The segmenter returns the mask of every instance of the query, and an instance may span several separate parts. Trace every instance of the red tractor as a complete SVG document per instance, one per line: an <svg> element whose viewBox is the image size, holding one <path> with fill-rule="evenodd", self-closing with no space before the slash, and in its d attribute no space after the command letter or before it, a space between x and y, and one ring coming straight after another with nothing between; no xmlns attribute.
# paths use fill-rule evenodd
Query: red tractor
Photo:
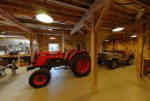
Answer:
<svg viewBox="0 0 150 101"><path fill-rule="evenodd" d="M60 51L54 52L42 52L36 53L34 59L32 63L33 64L28 67L27 66L27 71L36 68L40 68L32 73L29 79L29 83L32 87L37 88L43 87L43 86L47 85L51 78L51 75L49 71L50 70L53 68L55 69L60 66L65 65L65 68L63 69L67 69L68 65L69 67L75 76L80 77L81 77L85 76L89 74L91 68L90 67L90 58L88 52L84 51L70 50L66 55Z"/></svg>

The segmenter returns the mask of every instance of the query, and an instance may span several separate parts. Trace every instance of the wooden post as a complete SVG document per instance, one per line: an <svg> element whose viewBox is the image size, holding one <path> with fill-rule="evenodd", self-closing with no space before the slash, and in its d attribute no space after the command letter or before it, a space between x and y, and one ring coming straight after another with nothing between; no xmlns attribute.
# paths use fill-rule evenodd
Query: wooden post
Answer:
<svg viewBox="0 0 150 101"><path fill-rule="evenodd" d="M33 60L34 56L33 43L33 34L30 34L31 38L30 36L30 45L31 57L31 62Z"/></svg>
<svg viewBox="0 0 150 101"><path fill-rule="evenodd" d="M97 64L96 60L98 59L96 59L97 53L97 37L95 36L97 36L95 32L95 14L96 13L92 14L93 16L92 17L91 30L92 28L91 35L91 44L90 42L91 46L91 74L90 75L92 83L91 86L91 94L94 95L98 92L97 91L98 86L97 88L98 82L97 83L98 79L97 81L98 76L97 73L98 75L97 71L98 72L97 68Z"/></svg>
<svg viewBox="0 0 150 101"><path fill-rule="evenodd" d="M111 40L113 41L113 51L116 50L116 43L115 39Z"/></svg>
<svg viewBox="0 0 150 101"><path fill-rule="evenodd" d="M142 70L143 60L143 56L144 42L144 37L143 26L142 26L138 29L142 29L138 32L138 39L137 48L138 46L137 51L137 59L136 64L137 62L136 66L137 76L141 76L142 77L143 76L142 73L143 68Z"/></svg>
<svg viewBox="0 0 150 101"><path fill-rule="evenodd" d="M64 54L65 50L64 47L65 49L64 44L64 30L62 30L62 51Z"/></svg>

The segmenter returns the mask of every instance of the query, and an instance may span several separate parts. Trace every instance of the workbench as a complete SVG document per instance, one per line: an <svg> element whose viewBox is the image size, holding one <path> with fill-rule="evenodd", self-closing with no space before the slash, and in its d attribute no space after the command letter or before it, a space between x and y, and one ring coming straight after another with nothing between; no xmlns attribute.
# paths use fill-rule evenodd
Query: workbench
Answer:
<svg viewBox="0 0 150 101"><path fill-rule="evenodd" d="M31 54L18 54L14 55L0 55L0 59L10 59L14 58L17 59L17 66L20 67L21 65L21 58L23 58L27 57L31 58ZM30 61L31 63L31 60Z"/></svg>

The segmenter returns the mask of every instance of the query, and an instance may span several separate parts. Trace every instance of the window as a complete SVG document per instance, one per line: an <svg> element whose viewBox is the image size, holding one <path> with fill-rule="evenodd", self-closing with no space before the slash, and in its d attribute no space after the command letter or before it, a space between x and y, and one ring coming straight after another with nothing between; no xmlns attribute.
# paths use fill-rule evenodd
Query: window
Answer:
<svg viewBox="0 0 150 101"><path fill-rule="evenodd" d="M59 51L59 44L49 44L49 48L48 46L50 52L51 50L52 52L55 51Z"/></svg>

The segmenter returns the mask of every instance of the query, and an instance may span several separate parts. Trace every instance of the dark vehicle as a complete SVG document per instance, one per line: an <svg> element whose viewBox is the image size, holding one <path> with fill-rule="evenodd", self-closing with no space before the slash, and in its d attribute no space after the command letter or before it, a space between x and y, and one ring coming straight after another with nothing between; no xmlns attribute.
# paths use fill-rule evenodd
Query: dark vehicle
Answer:
<svg viewBox="0 0 150 101"><path fill-rule="evenodd" d="M99 64L103 63L107 65L108 67L113 68L113 69L118 67L119 64L124 63L129 64L127 65L132 65L133 64L134 54L132 52L120 51L106 51L99 53L98 58L98 62Z"/></svg>
<svg viewBox="0 0 150 101"><path fill-rule="evenodd" d="M32 73L29 79L29 83L32 87L39 88L44 86L47 85L50 80L51 76L50 72L48 71L52 68L56 69L59 65L60 66L65 65L67 67L65 68L62 69L67 69L68 66L70 68L74 75L78 77L82 77L88 75L91 69L90 66L90 58L88 52L84 51L70 50L66 55L60 51L56 52L40 52L36 54L35 55L34 59L31 66L27 67L27 70L30 70L36 68L41 68ZM61 69L63 68L61 68L57 68L58 69Z"/></svg>

